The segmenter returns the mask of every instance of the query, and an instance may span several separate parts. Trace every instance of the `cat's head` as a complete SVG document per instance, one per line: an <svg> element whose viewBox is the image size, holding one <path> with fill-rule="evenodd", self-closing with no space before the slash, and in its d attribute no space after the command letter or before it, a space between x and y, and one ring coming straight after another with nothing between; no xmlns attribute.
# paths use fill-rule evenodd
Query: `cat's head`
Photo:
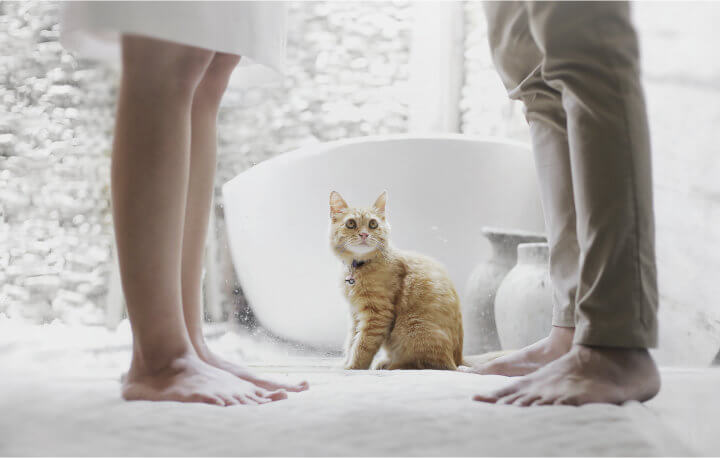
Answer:
<svg viewBox="0 0 720 458"><path fill-rule="evenodd" d="M349 207L340 194L334 191L330 195L330 234L331 246L336 255L347 260L353 259L360 260L369 259L382 252L387 248L390 234L390 226L387 219L387 192L385 191L379 196L371 207L363 208Z"/></svg>

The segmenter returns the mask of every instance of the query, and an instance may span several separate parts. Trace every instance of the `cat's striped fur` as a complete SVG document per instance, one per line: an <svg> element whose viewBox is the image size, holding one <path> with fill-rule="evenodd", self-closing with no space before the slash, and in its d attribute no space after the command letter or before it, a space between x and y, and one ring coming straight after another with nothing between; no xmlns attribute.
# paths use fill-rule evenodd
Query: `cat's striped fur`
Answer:
<svg viewBox="0 0 720 458"><path fill-rule="evenodd" d="M330 194L331 244L333 251L345 264L342 277L344 292L350 306L351 318L346 347L345 369L368 369L381 346L385 348L389 359L375 363L377 369L440 369L455 370L462 362L463 332L459 298L445 269L440 263L426 256L394 249L389 243L390 227L386 217L387 193L383 193L370 208L350 208L338 192ZM353 261L361 266L352 268Z"/></svg>

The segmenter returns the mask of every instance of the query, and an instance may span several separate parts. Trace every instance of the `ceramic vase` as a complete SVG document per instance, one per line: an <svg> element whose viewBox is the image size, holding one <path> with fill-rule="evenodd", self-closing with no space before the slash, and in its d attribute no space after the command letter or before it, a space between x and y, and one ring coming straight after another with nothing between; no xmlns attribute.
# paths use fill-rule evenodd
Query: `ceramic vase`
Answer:
<svg viewBox="0 0 720 458"><path fill-rule="evenodd" d="M543 243L518 244L517 251L517 263L502 281L498 289L495 300L494 309L498 335L502 349L518 349L531 344L547 336L551 328L553 303L551 286L548 267L549 255L548 245Z"/></svg>
<svg viewBox="0 0 720 458"><path fill-rule="evenodd" d="M520 243L542 242L547 239L541 234L531 232L489 227L482 227L481 232L491 245L492 252L490 257L485 261L477 265L470 275L465 288L462 304L464 335L464 354L468 355L494 351L500 349L500 344L496 327L494 311L494 302L497 289L505 276L515 265L517 261L517 248Z"/></svg>

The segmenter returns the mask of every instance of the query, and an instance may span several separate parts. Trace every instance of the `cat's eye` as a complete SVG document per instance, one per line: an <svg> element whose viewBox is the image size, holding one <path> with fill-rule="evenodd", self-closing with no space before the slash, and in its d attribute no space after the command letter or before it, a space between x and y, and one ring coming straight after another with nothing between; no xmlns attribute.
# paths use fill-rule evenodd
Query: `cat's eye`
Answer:
<svg viewBox="0 0 720 458"><path fill-rule="evenodd" d="M355 229L357 226L357 224L355 220L354 219L351 219L347 220L346 224L345 224L348 229Z"/></svg>
<svg viewBox="0 0 720 458"><path fill-rule="evenodd" d="M378 227L378 223L375 219L371 219L369 223L369 228L372 229L376 229Z"/></svg>

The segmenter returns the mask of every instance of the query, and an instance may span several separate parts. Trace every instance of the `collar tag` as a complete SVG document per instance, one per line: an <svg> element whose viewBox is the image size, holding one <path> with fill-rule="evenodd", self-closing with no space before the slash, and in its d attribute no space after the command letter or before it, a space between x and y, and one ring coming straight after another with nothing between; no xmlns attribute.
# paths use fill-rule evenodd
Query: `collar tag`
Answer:
<svg viewBox="0 0 720 458"><path fill-rule="evenodd" d="M350 272L348 276L346 276L345 280L348 284L353 285L355 284L354 272L356 269L361 267L369 262L370 261L361 261L353 260L350 266L349 270Z"/></svg>

